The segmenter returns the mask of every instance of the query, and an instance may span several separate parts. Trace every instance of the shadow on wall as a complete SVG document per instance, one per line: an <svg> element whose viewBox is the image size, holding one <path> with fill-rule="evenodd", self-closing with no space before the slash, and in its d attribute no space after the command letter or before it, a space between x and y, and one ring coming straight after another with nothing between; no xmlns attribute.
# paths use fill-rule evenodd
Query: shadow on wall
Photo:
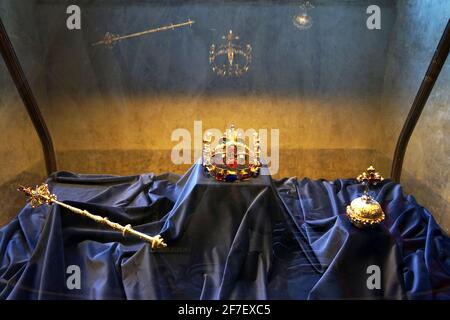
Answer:
<svg viewBox="0 0 450 320"><path fill-rule="evenodd" d="M0 226L8 222L16 216L25 203L23 195L16 191L19 184L28 185L35 185L41 183L45 178L45 168L40 141L1 56L0 57L0 197ZM16 49L20 54L20 60L34 91L40 99L43 90L45 81L42 77L44 68L43 60L34 21L32 1L5 1L0 1L0 14Z"/></svg>
<svg viewBox="0 0 450 320"><path fill-rule="evenodd" d="M45 166L43 160L15 176L10 178L6 181L2 181L0 185L0 201L1 205L0 222L0 227L10 222L20 211L26 205L26 200L23 194L17 191L18 185L30 186L34 186L43 182L45 178L44 170Z"/></svg>
<svg viewBox="0 0 450 320"><path fill-rule="evenodd" d="M435 50L450 17L450 2L446 0L426 1L420 1L398 0L396 4L398 12L388 50L383 90L383 95L379 117L380 121L378 142L377 149L385 155L392 155L394 150L396 141ZM414 195L420 204L428 208L443 228L448 232L450 227L450 141L449 137L450 127L450 61L448 57L409 142L404 162L401 182L405 191Z"/></svg>

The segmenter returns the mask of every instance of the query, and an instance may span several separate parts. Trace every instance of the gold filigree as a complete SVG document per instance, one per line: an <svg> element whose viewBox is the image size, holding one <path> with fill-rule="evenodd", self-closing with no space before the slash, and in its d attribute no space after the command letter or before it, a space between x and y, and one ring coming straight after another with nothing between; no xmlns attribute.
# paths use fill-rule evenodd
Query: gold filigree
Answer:
<svg viewBox="0 0 450 320"><path fill-rule="evenodd" d="M377 173L375 168L372 165L367 168L365 172L361 173L357 178L358 182L362 182L366 181L369 185L376 185L380 182L384 180L384 178L378 172Z"/></svg>
<svg viewBox="0 0 450 320"><path fill-rule="evenodd" d="M346 210L347 215L352 223L357 226L360 227L374 226L378 224L385 220L385 215L379 203L371 197L364 195L353 200Z"/></svg>

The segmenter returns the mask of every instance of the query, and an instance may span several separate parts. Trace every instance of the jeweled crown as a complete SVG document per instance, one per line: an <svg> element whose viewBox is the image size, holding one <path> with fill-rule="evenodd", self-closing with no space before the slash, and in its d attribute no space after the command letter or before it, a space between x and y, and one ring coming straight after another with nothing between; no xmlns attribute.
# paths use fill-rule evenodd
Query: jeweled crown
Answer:
<svg viewBox="0 0 450 320"><path fill-rule="evenodd" d="M213 148L211 145L211 136L208 132L203 142L203 152L202 163L206 172L217 180L232 182L238 180L245 180L259 175L261 165L260 160L260 144L257 132L254 132L252 144L251 148L246 145L244 139L240 133L235 129L234 125L231 125L220 138L217 145Z"/></svg>

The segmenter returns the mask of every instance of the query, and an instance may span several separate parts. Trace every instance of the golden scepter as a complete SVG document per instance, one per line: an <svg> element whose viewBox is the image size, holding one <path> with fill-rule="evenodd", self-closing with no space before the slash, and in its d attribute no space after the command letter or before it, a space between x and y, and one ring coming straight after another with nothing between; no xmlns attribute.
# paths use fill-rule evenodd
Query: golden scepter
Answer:
<svg viewBox="0 0 450 320"><path fill-rule="evenodd" d="M112 47L115 42L130 38L142 36L147 34L159 32L167 30L173 30L177 28L189 25L190 26L196 22L188 19L188 21L181 23L176 24L172 24L165 26L160 27L147 30L126 35L123 36L117 35L107 32L102 40L99 41L92 44L92 46L102 45L106 45Z"/></svg>
<svg viewBox="0 0 450 320"><path fill-rule="evenodd" d="M138 237L145 241L151 243L152 248L162 248L167 246L162 237L159 235L152 237L133 229L130 224L123 226L115 222L111 222L108 218L92 214L86 210L82 210L59 201L57 199L56 195L49 193L48 185L44 183L34 189L30 187L19 186L17 190L23 192L27 197L27 203L28 201L33 209L44 204L50 205L54 203L68 209L74 213L87 217L99 223L104 224L114 229L122 232L123 236L128 233Z"/></svg>

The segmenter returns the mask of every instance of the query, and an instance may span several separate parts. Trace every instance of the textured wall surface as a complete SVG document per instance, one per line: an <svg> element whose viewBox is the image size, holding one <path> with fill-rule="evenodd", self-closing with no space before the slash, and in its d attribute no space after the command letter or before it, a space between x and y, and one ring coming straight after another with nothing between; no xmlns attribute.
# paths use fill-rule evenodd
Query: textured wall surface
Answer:
<svg viewBox="0 0 450 320"><path fill-rule="evenodd" d="M397 6L398 15L394 27L393 37L388 52L388 62L385 75L381 121L380 129L383 136L377 149L391 159L396 141L406 117L444 29L450 17L450 2L445 0L425 0L423 1L398 1ZM409 143L403 168L402 181L405 192L413 194L420 203L430 209L443 228L448 232L450 228L450 138L450 60L447 60L422 114Z"/></svg>
<svg viewBox="0 0 450 320"><path fill-rule="evenodd" d="M45 168L43 162L43 157L39 140L17 91L2 59L0 58L0 180L0 201L1 205L0 220L0 226L16 215L25 202L23 197L15 190L18 184L38 184L45 176ZM22 61L28 77L37 92L42 92L39 82L39 78L42 74L43 66L39 62L39 54L40 50L36 39L36 35L33 31L34 27L34 18L32 8L29 4L25 6L16 1L0 1L0 15Z"/></svg>

